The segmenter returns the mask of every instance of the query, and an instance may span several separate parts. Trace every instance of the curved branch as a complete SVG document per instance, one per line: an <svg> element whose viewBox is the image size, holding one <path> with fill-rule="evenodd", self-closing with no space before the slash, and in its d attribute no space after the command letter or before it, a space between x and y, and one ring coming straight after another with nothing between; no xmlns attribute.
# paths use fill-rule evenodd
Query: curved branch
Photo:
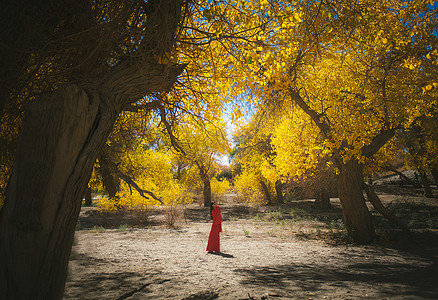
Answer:
<svg viewBox="0 0 438 300"><path fill-rule="evenodd" d="M128 175L124 173L117 167L115 163L111 162L108 162L108 166L116 173L118 177L124 181L131 187L131 186L135 188L140 195L146 199L150 199L145 194L149 195L151 197L155 200L163 204L163 201L154 194L153 192L140 188L137 183L136 184L133 178L132 178Z"/></svg>
<svg viewBox="0 0 438 300"><path fill-rule="evenodd" d="M171 144L177 152L181 152L182 154L186 155L185 151L184 150L180 145L177 140L177 139L173 134L171 126L168 122L166 118L166 115L165 110L163 107L159 107L161 121L165 126L167 132L169 136L171 143Z"/></svg>
<svg viewBox="0 0 438 300"><path fill-rule="evenodd" d="M386 129L388 130L383 130L377 135L373 138L371 143L369 145L365 145L361 150L362 154L366 157L370 157L379 151L379 149L385 145L385 143L393 137L395 133L395 129Z"/></svg>
<svg viewBox="0 0 438 300"><path fill-rule="evenodd" d="M330 129L329 125L322 119L320 114L319 114L314 110L309 107L309 106L300 95L297 91L291 89L290 91L290 95L292 99L305 113L309 115L312 120L318 127L321 131L324 136L324 137L328 138L329 137Z"/></svg>

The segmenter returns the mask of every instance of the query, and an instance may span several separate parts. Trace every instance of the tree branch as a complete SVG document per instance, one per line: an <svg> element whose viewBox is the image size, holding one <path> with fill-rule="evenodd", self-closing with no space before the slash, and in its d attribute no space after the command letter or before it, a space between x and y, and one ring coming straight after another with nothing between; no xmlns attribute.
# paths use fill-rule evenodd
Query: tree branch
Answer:
<svg viewBox="0 0 438 300"><path fill-rule="evenodd" d="M115 163L108 161L108 166L116 173L118 177L124 181L131 187L131 186L135 188L140 195L146 199L150 199L145 194L149 195L151 197L155 200L163 204L162 200L156 196L153 192L140 188L130 176L124 173L117 167Z"/></svg>
<svg viewBox="0 0 438 300"><path fill-rule="evenodd" d="M171 126L167 121L164 107L160 106L159 109L160 113L161 121L165 126L167 132L169 136L171 143L171 144L177 152L181 152L182 154L186 155L185 151L184 150L179 144L176 137L174 136L172 131Z"/></svg>
<svg viewBox="0 0 438 300"><path fill-rule="evenodd" d="M385 143L393 137L395 133L395 129L389 129L385 130L382 130L379 134L374 137L372 141L369 145L365 145L361 150L362 154L366 157L370 157L379 151L380 148L384 146Z"/></svg>
<svg viewBox="0 0 438 300"><path fill-rule="evenodd" d="M292 89L290 91L290 95L292 99L306 114L308 114L321 131L325 138L329 138L330 128L328 124L323 120L322 119L320 114L319 114L314 110L309 107L309 106L299 94L300 93Z"/></svg>
<svg viewBox="0 0 438 300"><path fill-rule="evenodd" d="M365 183L363 183L363 188L366 192L367 198L377 211L386 218L404 231L409 232L409 228L403 223L384 206L377 194L375 192L373 187Z"/></svg>

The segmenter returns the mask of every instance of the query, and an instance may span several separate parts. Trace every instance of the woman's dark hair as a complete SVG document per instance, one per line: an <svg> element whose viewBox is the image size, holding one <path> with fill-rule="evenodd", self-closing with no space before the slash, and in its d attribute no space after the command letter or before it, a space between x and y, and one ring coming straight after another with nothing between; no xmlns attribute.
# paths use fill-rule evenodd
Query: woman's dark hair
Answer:
<svg viewBox="0 0 438 300"><path fill-rule="evenodd" d="M212 214L214 201L211 201L210 206L210 214L212 220L213 218Z"/></svg>

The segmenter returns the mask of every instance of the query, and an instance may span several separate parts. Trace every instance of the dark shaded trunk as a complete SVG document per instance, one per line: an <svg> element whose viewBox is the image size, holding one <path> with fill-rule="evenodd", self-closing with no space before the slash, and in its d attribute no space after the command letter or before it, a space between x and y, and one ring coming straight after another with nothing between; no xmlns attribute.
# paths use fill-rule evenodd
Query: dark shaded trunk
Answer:
<svg viewBox="0 0 438 300"><path fill-rule="evenodd" d="M315 208L320 209L328 209L332 208L331 204L330 203L330 192L325 190L319 190L316 196L315 203Z"/></svg>
<svg viewBox="0 0 438 300"><path fill-rule="evenodd" d="M424 195L429 198L433 198L433 194L429 181L427 177L427 175L423 170L419 170L419 173L420 177L423 187L424 191Z"/></svg>
<svg viewBox="0 0 438 300"><path fill-rule="evenodd" d="M345 226L353 241L362 244L368 244L374 242L375 234L370 214L366 205L363 193L363 166L353 159L342 165L341 165L338 184L339 198L342 206Z"/></svg>
<svg viewBox="0 0 438 300"><path fill-rule="evenodd" d="M404 224L403 224L399 218L398 218L387 209L383 204L378 196L375 192L374 188L370 185L364 184L363 187L366 193L367 197L368 200L379 213L390 221L397 226L405 231L409 231L408 227Z"/></svg>
<svg viewBox="0 0 438 300"><path fill-rule="evenodd" d="M89 187L87 187L84 197L85 198L84 205L84 206L88 207L92 206L92 199L91 188Z"/></svg>
<svg viewBox="0 0 438 300"><path fill-rule="evenodd" d="M210 207L211 202L212 200L211 191L211 187L210 180L208 177L204 177L203 180L204 187L203 188L204 203L204 207Z"/></svg>
<svg viewBox="0 0 438 300"><path fill-rule="evenodd" d="M120 180L109 165L113 163L111 162L109 156L108 158L104 150L98 157L99 162L99 166L98 171L101 175L102 177L103 185L110 199L115 199L118 191L119 191L120 187Z"/></svg>
<svg viewBox="0 0 438 300"><path fill-rule="evenodd" d="M265 180L260 180L260 184L262 189L263 194L268 205L275 205L275 204L271 196L269 189L267 185L264 181Z"/></svg>
<svg viewBox="0 0 438 300"><path fill-rule="evenodd" d="M204 207L210 207L212 199L211 185L208 168L206 168L203 164L198 162L199 161L195 161L196 164L199 170L199 174L203 182L203 191L204 203Z"/></svg>
<svg viewBox="0 0 438 300"><path fill-rule="evenodd" d="M431 173L435 183L435 186L436 184L438 188L438 167L432 167L431 169Z"/></svg>
<svg viewBox="0 0 438 300"><path fill-rule="evenodd" d="M80 83L82 89L75 85L59 85L58 89L35 99L27 108L14 165L6 194L5 204L0 212L0 299L51 299L62 299L73 237L83 197L94 163L104 144L122 107L128 110L132 103L147 95L169 91L185 65L158 64L154 58L154 54L172 53L178 26L181 22L183 1L169 0L155 0L145 3L144 12L147 16L145 30L141 33L144 38L135 51L125 58L120 52L117 56L117 64L109 66L108 59L114 58L113 52L120 47L118 37L102 47L112 47L103 52L111 55L104 57L97 56L102 52L92 50L93 55L85 53L87 60L82 60L80 52L84 48L62 48L75 40L69 38L93 27L95 14L88 16L67 12L64 17L54 14L53 27L62 31L58 37L42 23L46 20L38 14L36 18L38 26L43 25L42 30L56 38L39 44L32 42L29 53L43 53L50 46L54 52L47 57L42 56L45 62L53 59L55 71L65 68L67 74L54 72L55 80L43 83L51 87L58 82L70 81ZM99 44L113 33L117 36L117 24L102 22L102 27L96 27L96 39ZM60 23L63 17L82 25L69 32L63 32ZM81 71L80 65L89 63L97 68L96 74L91 75ZM90 6L88 1L70 1L69 6L80 9ZM29 29L30 35L34 33L31 27L21 28L12 27L20 37ZM27 5L12 5L20 9L18 16L25 16L29 11ZM63 2L54 5L50 0L50 7L63 7L58 11L65 12ZM11 50L24 52L21 42ZM18 68L27 78L28 68ZM131 35L122 32L121 37ZM1 74L2 79L10 76ZM35 90L45 89L39 86Z"/></svg>
<svg viewBox="0 0 438 300"><path fill-rule="evenodd" d="M6 201L0 215L1 236L0 251L0 267L1 299L62 299L67 271L67 267L75 229L82 201L91 173L93 164L111 130L118 113L114 107L110 108L96 95L91 98L81 89L73 85L66 85L34 102L28 109L23 126L17 157L8 188Z"/></svg>
<svg viewBox="0 0 438 300"><path fill-rule="evenodd" d="M284 204L283 189L283 185L280 180L277 180L275 183L275 187L277 199L277 203L282 204Z"/></svg>

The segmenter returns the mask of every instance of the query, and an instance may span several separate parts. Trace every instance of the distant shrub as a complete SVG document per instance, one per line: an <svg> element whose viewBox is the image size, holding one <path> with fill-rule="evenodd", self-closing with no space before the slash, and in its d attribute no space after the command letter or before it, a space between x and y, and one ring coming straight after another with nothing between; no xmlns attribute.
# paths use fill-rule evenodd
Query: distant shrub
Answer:
<svg viewBox="0 0 438 300"><path fill-rule="evenodd" d="M215 177L213 177L210 182L211 186L212 195L215 200L217 200L219 196L223 195L227 193L231 190L231 185L229 181L225 178L223 178L220 180L219 180Z"/></svg>
<svg viewBox="0 0 438 300"><path fill-rule="evenodd" d="M234 185L234 190L238 195L239 199L243 202L253 202L258 203L264 201L262 190L260 185L259 180L256 174L248 172L244 172L236 177Z"/></svg>

